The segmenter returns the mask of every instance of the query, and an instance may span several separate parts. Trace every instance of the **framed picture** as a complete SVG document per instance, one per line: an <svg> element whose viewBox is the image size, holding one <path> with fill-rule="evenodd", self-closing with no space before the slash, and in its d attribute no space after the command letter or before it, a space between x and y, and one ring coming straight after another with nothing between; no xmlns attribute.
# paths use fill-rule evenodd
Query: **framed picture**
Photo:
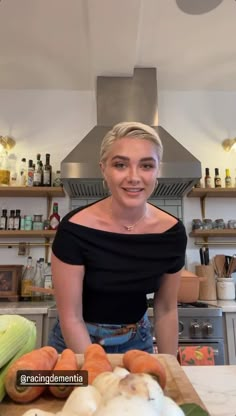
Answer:
<svg viewBox="0 0 236 416"><path fill-rule="evenodd" d="M21 278L22 266L16 265L0 265L0 298L6 298L17 297L19 293L19 289L20 283Z"/></svg>

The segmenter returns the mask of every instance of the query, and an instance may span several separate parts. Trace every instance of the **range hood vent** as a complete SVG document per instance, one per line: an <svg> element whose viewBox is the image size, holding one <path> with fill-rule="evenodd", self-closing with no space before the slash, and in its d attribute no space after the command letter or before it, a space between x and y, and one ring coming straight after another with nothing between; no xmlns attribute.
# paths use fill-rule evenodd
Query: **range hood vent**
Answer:
<svg viewBox="0 0 236 416"><path fill-rule="evenodd" d="M163 128L158 125L157 84L155 68L135 68L133 77L97 77L97 124L69 154L61 163L61 177L64 187L71 198L77 198L98 199L106 196L107 192L102 185L102 177L99 166L99 153L102 140L106 133L117 123L123 121L138 121L152 126L158 133L163 143L164 151L159 180L159 184L152 197L159 198L176 198L183 197L196 183L201 177L201 163L173 137Z"/></svg>

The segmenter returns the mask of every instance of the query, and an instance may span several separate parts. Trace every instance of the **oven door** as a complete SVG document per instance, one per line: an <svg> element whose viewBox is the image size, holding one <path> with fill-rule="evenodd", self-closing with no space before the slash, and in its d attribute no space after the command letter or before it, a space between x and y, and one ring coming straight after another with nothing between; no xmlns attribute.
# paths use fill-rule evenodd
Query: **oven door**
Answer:
<svg viewBox="0 0 236 416"><path fill-rule="evenodd" d="M183 340L179 339L179 347L184 346L209 346L213 348L215 365L224 365L225 363L225 356L224 343L223 339L211 340L205 341L196 339L194 340ZM153 353L158 353L158 351L155 337L153 337Z"/></svg>
<svg viewBox="0 0 236 416"><path fill-rule="evenodd" d="M223 339L211 340L198 340L194 339L196 340L188 340L190 341L182 340L184 341L179 340L179 347L183 346L208 346L212 348L214 352L214 357L215 365L224 365L225 363L224 343Z"/></svg>

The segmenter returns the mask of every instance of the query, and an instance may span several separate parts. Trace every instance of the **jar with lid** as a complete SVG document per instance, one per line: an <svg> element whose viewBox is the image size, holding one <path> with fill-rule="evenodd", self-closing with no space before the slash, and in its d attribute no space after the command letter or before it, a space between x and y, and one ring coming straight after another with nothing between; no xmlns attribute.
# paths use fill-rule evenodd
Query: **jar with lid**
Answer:
<svg viewBox="0 0 236 416"><path fill-rule="evenodd" d="M203 229L203 224L201 220L202 219L193 219L192 222L192 230Z"/></svg>
<svg viewBox="0 0 236 416"><path fill-rule="evenodd" d="M213 229L213 223L212 219L203 219L203 229L208 230Z"/></svg>
<svg viewBox="0 0 236 416"><path fill-rule="evenodd" d="M24 229L28 231L32 230L32 217L28 215L27 215L25 216L24 217Z"/></svg>
<svg viewBox="0 0 236 416"><path fill-rule="evenodd" d="M232 278L227 277L225 278L218 278L217 281L217 298L220 300L234 300L235 298L235 286L234 279Z"/></svg>
<svg viewBox="0 0 236 416"><path fill-rule="evenodd" d="M53 181L53 185L54 187L58 187L63 186L61 179L61 171L59 170L57 170L55 176L54 180Z"/></svg>

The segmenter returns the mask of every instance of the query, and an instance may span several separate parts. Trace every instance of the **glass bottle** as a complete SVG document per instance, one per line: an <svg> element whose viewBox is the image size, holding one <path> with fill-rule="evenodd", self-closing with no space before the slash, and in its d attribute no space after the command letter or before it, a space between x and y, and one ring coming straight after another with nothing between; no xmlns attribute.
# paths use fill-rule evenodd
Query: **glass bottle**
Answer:
<svg viewBox="0 0 236 416"><path fill-rule="evenodd" d="M232 186L232 182L230 174L230 169L227 168L225 171L226 172L225 181L225 186L226 188L230 188Z"/></svg>
<svg viewBox="0 0 236 416"><path fill-rule="evenodd" d="M43 170L43 186L51 186L52 182L52 166L50 164L50 154L46 154L46 161Z"/></svg>
<svg viewBox="0 0 236 416"><path fill-rule="evenodd" d="M39 154L37 154L37 164L34 171L33 182L33 186L41 186L42 182L42 170L40 161L41 155Z"/></svg>
<svg viewBox="0 0 236 416"><path fill-rule="evenodd" d="M21 214L21 210L17 209L16 212L16 214L14 218L14 224L13 228L14 230L18 230L20 229L21 217L20 212Z"/></svg>
<svg viewBox="0 0 236 416"><path fill-rule="evenodd" d="M10 186L16 186L18 185L18 181L17 164L17 158L15 154L10 154L8 160L9 158L10 174Z"/></svg>
<svg viewBox="0 0 236 416"><path fill-rule="evenodd" d="M42 267L40 263L40 259L36 262L36 266L33 278L33 286L38 287L43 287L43 276ZM42 299L43 297L41 292L33 291L32 292L32 300L37 301L43 300Z"/></svg>
<svg viewBox="0 0 236 416"><path fill-rule="evenodd" d="M33 186L34 178L34 173L33 160L29 160L28 163L27 180L27 186L31 187Z"/></svg>
<svg viewBox="0 0 236 416"><path fill-rule="evenodd" d="M62 185L61 176L61 171L59 170L57 170L55 176L53 183L54 188L55 187L59 187L64 185Z"/></svg>
<svg viewBox="0 0 236 416"><path fill-rule="evenodd" d="M5 151L0 154L0 186L9 186L10 184L10 169L9 164L8 155L7 151Z"/></svg>
<svg viewBox="0 0 236 416"><path fill-rule="evenodd" d="M2 214L0 218L0 230L6 230L7 228L7 211L6 209L2 209Z"/></svg>
<svg viewBox="0 0 236 416"><path fill-rule="evenodd" d="M58 228L60 221L60 215L58 213L58 204L59 203L55 202L53 204L53 212L50 216L49 219L50 225L50 229L52 230L56 230Z"/></svg>
<svg viewBox="0 0 236 416"><path fill-rule="evenodd" d="M205 171L205 177L204 181L205 185L205 188L211 188L211 178L209 168L206 168Z"/></svg>
<svg viewBox="0 0 236 416"><path fill-rule="evenodd" d="M22 187L26 186L27 178L27 174L26 176L27 171L26 166L26 160L27 159L23 158L21 160L20 170L19 179L19 186L23 186Z"/></svg>
<svg viewBox="0 0 236 416"><path fill-rule="evenodd" d="M26 301L32 299L32 294L31 287L33 283L33 278L34 268L32 262L32 257L30 256L28 256L27 261L27 263L22 275L21 286L21 299Z"/></svg>
<svg viewBox="0 0 236 416"><path fill-rule="evenodd" d="M48 289L52 289L53 288L52 279L51 263L49 262L48 262L45 268L44 273L44 288ZM53 299L53 295L51 294L44 294L44 300L51 300Z"/></svg>
<svg viewBox="0 0 236 416"><path fill-rule="evenodd" d="M217 168L215 168L215 172L214 183L215 188L217 188L221 187L221 179L219 175L219 169Z"/></svg>
<svg viewBox="0 0 236 416"><path fill-rule="evenodd" d="M15 214L15 210L10 210L10 214L8 220L8 224L7 229L9 230L13 230L14 228L14 222Z"/></svg>

